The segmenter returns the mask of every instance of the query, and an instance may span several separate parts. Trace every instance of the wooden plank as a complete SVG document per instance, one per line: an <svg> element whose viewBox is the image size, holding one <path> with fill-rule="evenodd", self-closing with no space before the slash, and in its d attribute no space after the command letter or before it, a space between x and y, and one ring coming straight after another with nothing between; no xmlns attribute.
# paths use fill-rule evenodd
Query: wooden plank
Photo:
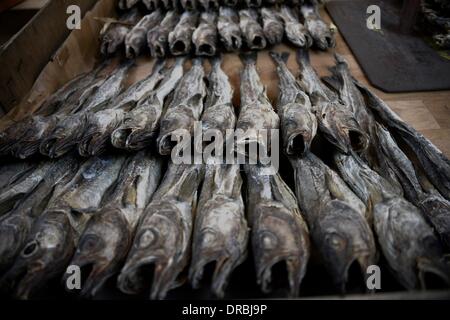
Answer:
<svg viewBox="0 0 450 320"><path fill-rule="evenodd" d="M7 111L20 102L20 101L31 88L37 77L47 63L51 60L51 56L71 31L65 26L67 17L66 10L67 6L74 4L80 6L83 15L95 2L95 0L54 0L47 3L47 5L34 16L32 20L27 23L24 28L2 47L0 54L0 107Z"/></svg>

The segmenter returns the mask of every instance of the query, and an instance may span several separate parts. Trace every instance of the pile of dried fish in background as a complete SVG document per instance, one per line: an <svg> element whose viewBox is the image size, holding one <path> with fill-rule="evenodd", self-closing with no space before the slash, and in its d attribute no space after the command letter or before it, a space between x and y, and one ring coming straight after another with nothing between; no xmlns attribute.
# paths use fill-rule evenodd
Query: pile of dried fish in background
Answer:
<svg viewBox="0 0 450 320"><path fill-rule="evenodd" d="M145 293L153 299L163 299L173 289L188 281L194 289L208 284L216 297L226 297L228 284L232 285L233 271L246 261L253 261L253 278L264 294L281 288L282 295L299 296L303 284L319 265L326 271L330 284L338 292L345 292L354 275L352 267L357 265L362 289L368 266L384 261L397 283L407 289L425 288L428 282L427 274L434 274L442 286L450 285L450 268L444 257L450 246L450 161L425 138L395 115L386 104L351 76L346 62L338 54L330 76L320 80L310 64L307 50L299 49L297 59L301 72L297 78L286 66L288 53L271 52L279 78L280 94L275 108L271 105L257 71L255 51L242 56L240 113L236 116L232 101L233 89L222 69L220 56L212 59L207 86L202 58L193 59L190 69L184 72L185 58L178 58L172 65L158 60L147 77L127 88L123 88L123 79L133 66L128 62L117 65L109 61L71 81L46 100L38 112L2 132L0 146L3 154L26 158L39 152L57 160L39 157L23 161L3 159L0 183L0 288L3 293L24 299L36 296L56 278L68 282L67 266L79 266L83 274L81 290L74 291L84 297L96 297L109 281L125 294ZM181 128L191 132L197 120L202 120L202 130L213 129L223 133L228 129L281 129L282 171L269 175L264 164L176 164L166 157L174 147L171 137ZM255 142L267 150L271 147L250 135L248 143ZM135 152L122 153L119 148Z"/></svg>
<svg viewBox="0 0 450 320"><path fill-rule="evenodd" d="M431 34L433 40L436 45L440 48L450 50L450 3L445 0L421 0L421 8L422 24L424 29L427 33Z"/></svg>
<svg viewBox="0 0 450 320"><path fill-rule="evenodd" d="M172 55L177 56L193 53L199 56L213 56L223 49L227 51L237 51L243 49L259 50L281 43L285 38L291 46L306 48L313 46L323 50L334 46L334 35L330 28L322 19L319 13L317 0L293 1L284 3L284 1L274 1L267 6L263 6L261 1L225 1L220 6L218 1L180 1L180 5L175 4L171 1L142 1L145 6L143 11L139 1L119 1L119 8L121 12L117 20L107 19L105 25L100 34L101 44L101 50L104 55L110 55L120 50L125 50L127 57L131 59L149 51L152 57L160 58ZM200 9L206 10L201 13Z"/></svg>

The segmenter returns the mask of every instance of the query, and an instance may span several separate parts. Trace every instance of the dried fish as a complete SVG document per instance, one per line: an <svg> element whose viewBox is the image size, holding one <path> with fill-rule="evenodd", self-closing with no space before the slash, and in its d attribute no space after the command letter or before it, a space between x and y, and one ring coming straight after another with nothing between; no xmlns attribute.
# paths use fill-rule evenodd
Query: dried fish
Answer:
<svg viewBox="0 0 450 320"><path fill-rule="evenodd" d="M300 155L308 151L317 132L318 125L316 117L312 109L311 103L308 96L303 91L293 75L287 67L286 63L289 57L289 53L279 53L271 52L271 55L276 64L279 78L279 93L277 108L279 117L280 117L283 148L286 154L291 155Z"/></svg>
<svg viewBox="0 0 450 320"><path fill-rule="evenodd" d="M151 56L157 58L163 58L169 54L169 45L168 41L169 33L174 29L178 22L180 17L176 10L167 12L164 18L159 25L154 28L148 32L147 37L147 42L150 49Z"/></svg>
<svg viewBox="0 0 450 320"><path fill-rule="evenodd" d="M430 192L423 190L415 171L413 164L398 146L388 131L378 125L377 128L377 135L379 138L382 153L379 157L386 157L391 168L396 174L403 187L407 199L422 209L423 214L435 229L441 238L443 243L450 248L450 202L442 197L437 191L433 190Z"/></svg>
<svg viewBox="0 0 450 320"><path fill-rule="evenodd" d="M284 22L285 33L287 38L289 42L295 46L303 48L308 48L312 46L313 40L308 32L306 28L299 20L298 16L293 8L289 7L286 5L282 5L280 11L280 16Z"/></svg>
<svg viewBox="0 0 450 320"><path fill-rule="evenodd" d="M279 174L271 175L266 175L259 165L245 165L245 171L247 179L247 210L248 218L252 231L252 246L254 254L257 277L257 281L263 292L268 293L271 280L271 270L274 265L281 262L286 264L290 292L290 296L297 296L301 282L305 274L310 252L310 248L308 227L302 217L295 197L293 193L282 179Z"/></svg>
<svg viewBox="0 0 450 320"><path fill-rule="evenodd" d="M398 115L393 112L387 104L368 89L362 85L358 84L366 99L367 105L375 114L379 116L385 125L388 126L389 130L394 133L406 143L417 158L426 175L431 182L447 200L450 200L450 160L435 146L425 137L401 119Z"/></svg>
<svg viewBox="0 0 450 320"><path fill-rule="evenodd" d="M126 54L127 58L131 59L139 56L142 51L147 45L147 36L148 30L152 29L158 25L161 21L163 17L162 11L158 9L152 13L143 17L131 30L126 36L125 39Z"/></svg>
<svg viewBox="0 0 450 320"><path fill-rule="evenodd" d="M78 165L78 160L71 155L53 163L49 164L49 168L39 177L35 176L39 181L7 215L0 217L0 270L4 270L12 265L15 258L22 248L24 243L27 238L34 221L44 210L51 195L55 185L63 181L68 182L76 172Z"/></svg>
<svg viewBox="0 0 450 320"><path fill-rule="evenodd" d="M85 270L83 276L85 280L82 285L81 296L94 296L103 285L106 280L118 272L122 263L125 259L132 242L134 233L139 219L144 209L155 191L162 176L162 160L150 155L148 151L142 151L128 158L122 169L113 191L105 197L105 204L89 221L83 233L70 265L78 265L81 269L91 267L90 271Z"/></svg>
<svg viewBox="0 0 450 320"><path fill-rule="evenodd" d="M369 140L367 135L360 126L352 112L338 100L336 94L326 87L320 80L310 64L307 50L298 50L297 58L300 68L302 77L300 83L303 89L309 94L319 125L319 129L327 140L338 148L342 153L347 153L352 149L359 152L362 152L367 149Z"/></svg>
<svg viewBox="0 0 450 320"><path fill-rule="evenodd" d="M231 7L235 7L239 4L240 0L224 0L222 1L225 6Z"/></svg>
<svg viewBox="0 0 450 320"><path fill-rule="evenodd" d="M133 109L138 103L144 95L153 90L162 79L162 75L160 72L164 64L161 60L160 62L156 62L150 75L144 79L131 86L111 102L108 108L88 115L85 127L85 131L81 140L78 144L78 148L79 154L83 156L98 155L104 151L110 143L112 134L122 123L126 113Z"/></svg>
<svg viewBox="0 0 450 320"><path fill-rule="evenodd" d="M222 137L226 137L227 129L231 129L234 130L236 123L236 118L232 102L233 96L233 89L225 72L221 68L222 58L221 56L213 58L211 62L212 68L208 78L209 87L203 113L201 119L203 135L206 137L213 131ZM196 146L197 150L204 150L200 146ZM215 150L217 156L220 150Z"/></svg>
<svg viewBox="0 0 450 320"><path fill-rule="evenodd" d="M263 0L245 0L245 3L247 7L252 8L258 8L262 6Z"/></svg>
<svg viewBox="0 0 450 320"><path fill-rule="evenodd" d="M197 11L198 7L198 1L196 0L180 0L181 7L185 10L188 11Z"/></svg>
<svg viewBox="0 0 450 320"><path fill-rule="evenodd" d="M176 88L171 102L161 119L160 126L160 132L157 140L158 150L161 155L169 155L174 145L173 138L183 134L185 129L192 134L194 128L195 122L199 120L203 111L203 101L206 95L206 87L204 81L204 71L201 58L192 59L192 67L183 77L178 84Z"/></svg>
<svg viewBox="0 0 450 320"><path fill-rule="evenodd" d="M375 241L367 219L370 217L364 204L349 188L340 177L313 154L309 152L302 157L290 158L295 173L296 193L300 207L306 218L312 239L316 246L328 271L332 277L335 285L341 292L345 292L345 287L348 280L348 270L355 261L359 266L365 278L367 267L375 263L376 253Z"/></svg>
<svg viewBox="0 0 450 320"><path fill-rule="evenodd" d="M260 149L264 150L264 154L268 154L271 149L270 141L261 130L265 130L278 129L280 120L278 116L273 109L271 104L266 94L265 89L259 77L256 67L257 53L253 52L241 56L244 66L241 76L240 88L241 106L237 123L236 129L248 134L241 135L236 143L237 147L243 144L258 144Z"/></svg>
<svg viewBox="0 0 450 320"><path fill-rule="evenodd" d="M253 9L243 9L239 11L240 23L240 28L244 39L249 49L254 50L261 50L265 48L267 43L264 34L264 32L261 26L258 22L258 16L257 12Z"/></svg>
<svg viewBox="0 0 450 320"><path fill-rule="evenodd" d="M147 9L152 12L158 9L160 5L160 0L142 0L142 1Z"/></svg>
<svg viewBox="0 0 450 320"><path fill-rule="evenodd" d="M13 161L2 163L0 173L0 191L5 187L13 184L22 178L30 174L36 168L38 164L34 161L19 161L13 160Z"/></svg>
<svg viewBox="0 0 450 320"><path fill-rule="evenodd" d="M40 146L40 150L41 154L46 155L52 158L56 158L66 153L76 145L82 139L84 131L86 127L87 117L87 112L106 106L109 102L121 92L123 88L125 78L132 63L128 62L124 64L99 87L87 100L80 108L79 112L69 115L56 125L52 131L45 137Z"/></svg>
<svg viewBox="0 0 450 320"><path fill-rule="evenodd" d="M215 262L215 267L211 287L216 296L223 297L231 272L247 258L248 229L244 211L244 205L241 193L242 180L238 165L207 165L195 220L195 224L193 237L192 260L189 272L189 278L194 288L199 287L199 282L203 276L204 266Z"/></svg>
<svg viewBox="0 0 450 320"><path fill-rule="evenodd" d="M375 231L383 253L394 275L404 287L411 290L420 287L425 288L425 272L434 274L450 284L450 275L447 266L441 261L442 251L439 241L422 216L419 209L404 199L389 182L370 169L357 155L346 155L337 153L335 157L336 163L344 179L359 196L370 205L373 216Z"/></svg>
<svg viewBox="0 0 450 320"><path fill-rule="evenodd" d="M212 11L202 12L199 19L199 25L193 33L192 37L192 41L195 46L195 54L201 56L212 56L216 54L217 48L217 28L216 26L217 14Z"/></svg>
<svg viewBox="0 0 450 320"><path fill-rule="evenodd" d="M140 0L125 0L125 5L127 9L129 9L135 6L139 1ZM145 0L142 1L145 3Z"/></svg>
<svg viewBox="0 0 450 320"><path fill-rule="evenodd" d="M145 148L152 140L156 138L165 98L172 92L183 75L183 68L184 58L178 58L173 67L166 71L167 76L157 88L145 94L136 107L125 115L122 123L118 128L114 130L111 136L111 142L114 147L129 150L137 150Z"/></svg>
<svg viewBox="0 0 450 320"><path fill-rule="evenodd" d="M198 1L200 5L205 11L211 10L218 10L219 8L219 0L198 0Z"/></svg>
<svg viewBox="0 0 450 320"><path fill-rule="evenodd" d="M192 35L197 25L198 18L198 14L194 11L185 11L181 16L179 21L174 30L170 32L168 38L170 50L173 55L183 55L188 54L191 50L191 41Z"/></svg>
<svg viewBox="0 0 450 320"><path fill-rule="evenodd" d="M281 20L277 11L274 7L264 7L260 9L260 13L263 23L263 28L264 34L267 40L271 45L275 45L281 43L283 39L284 33L284 28L282 20Z"/></svg>
<svg viewBox="0 0 450 320"><path fill-rule="evenodd" d="M235 10L228 7L221 6L219 10L219 14L217 24L218 33L219 33L221 41L227 51L236 51L240 49L242 45L241 31L239 25L239 17Z"/></svg>
<svg viewBox="0 0 450 320"><path fill-rule="evenodd" d="M139 292L150 285L144 281L147 274L153 274L150 292L150 299L161 299L165 297L168 291L178 285L176 280L179 275L188 264L190 252L193 217L193 211L195 207L197 190L204 174L203 165L178 165L170 163L162 182L149 205L145 210L137 230L135 239L125 264L118 279L118 286L121 291L131 294Z"/></svg>
<svg viewBox="0 0 450 320"><path fill-rule="evenodd" d="M58 185L54 192L47 208L34 224L27 240L21 252L17 257L13 265L5 274L0 281L0 287L12 289L15 296L21 299L27 299L49 280L61 274L69 262L73 254L79 238L92 213L98 209L104 195L116 180L124 160L124 156L93 158L84 163L73 179L67 185Z"/></svg>
<svg viewBox="0 0 450 320"><path fill-rule="evenodd" d="M118 51L120 47L124 46L126 36L130 31L134 25L138 22L140 17L138 9L135 6L134 8L125 12L119 19L119 21L110 21L106 23L102 30L100 34L101 48L101 53L104 55L111 55Z"/></svg>
<svg viewBox="0 0 450 320"><path fill-rule="evenodd" d="M329 28L320 15L319 10L318 4L316 1L312 1L312 3L306 3L302 5L300 10L304 18L304 25L314 41L314 43L319 49L324 50L331 48L335 46L335 39L334 35Z"/></svg>

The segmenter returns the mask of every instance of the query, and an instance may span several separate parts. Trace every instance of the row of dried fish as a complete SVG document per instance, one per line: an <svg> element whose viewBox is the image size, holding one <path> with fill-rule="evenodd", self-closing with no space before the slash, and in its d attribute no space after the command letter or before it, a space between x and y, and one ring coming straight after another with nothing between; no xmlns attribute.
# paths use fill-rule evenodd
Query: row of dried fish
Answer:
<svg viewBox="0 0 450 320"><path fill-rule="evenodd" d="M286 4L294 6L304 3L304 2L317 3L317 0L243 0L119 0L118 5L119 9L123 10L127 9L131 9L139 4L143 4L147 10L152 11L159 9L172 10L172 9L177 10L196 11L201 10L217 10L221 6L227 6L235 8L249 7L250 8L258 8L267 5Z"/></svg>
<svg viewBox="0 0 450 320"><path fill-rule="evenodd" d="M221 51L220 42L226 51L237 51L245 46L252 50L260 50L269 45L275 45L282 42L285 36L290 44L299 47L309 47L313 44L323 50L334 46L334 34L322 19L316 5L303 5L298 9L284 5L280 7L264 7L258 10L252 9L235 10L229 7L220 7L218 12L208 11L201 13L194 11L188 11L180 14L175 11L169 11L165 14L159 9L150 14L140 18L138 10L132 10L122 15L117 22L108 20L101 33L101 52L106 55L112 54L124 48L128 58L133 58L143 53L148 47L153 57L161 58L170 55L185 55L194 51L197 56L212 56ZM303 23L299 20L301 15Z"/></svg>
<svg viewBox="0 0 450 320"><path fill-rule="evenodd" d="M290 295L297 295L309 261L311 241L337 287L344 292L350 266L356 261L365 276L368 265L377 264L378 247L398 280L407 290L425 286L425 273L432 273L449 282L449 267L443 260L442 244L449 245L449 161L426 139L398 118L383 102L353 79L344 60L339 55L325 86L311 66L305 50L298 55L302 78L297 79L286 66L287 54L272 53L280 79L280 94L276 113L269 101L256 69L256 54L244 55L244 68L241 75L241 109L237 120L233 112L232 89L218 59L214 60L207 91L203 81L204 71L198 58L180 81L161 125L160 151L172 148L166 137L180 128L191 130L194 120L202 119L203 129L276 129L281 127L284 151L288 155L295 173L295 195L279 174L266 175L262 164L244 166L245 188L241 191L242 181L238 165L177 165L169 163L165 175L161 159L143 151L126 158L122 155L94 157L84 162L70 155L55 162L33 163L16 163L2 170L0 204L4 214L0 219L1 238L0 249L1 265L6 271L0 282L1 289L12 290L16 296L26 298L51 278L62 274L68 265L79 265L88 275L83 282L82 295L95 295L107 279L118 273L117 285L124 293L137 293L150 287L150 298L164 298L169 290L180 284L180 274L189 267L189 280L194 287L198 287L206 264L215 263L211 290L219 296L223 296L231 273L247 256L247 241L251 242L257 281L264 292L269 292L273 266L281 262L286 265ZM327 148L314 150L314 141ZM247 144L262 141L249 136ZM406 146L411 157L403 151Z"/></svg>

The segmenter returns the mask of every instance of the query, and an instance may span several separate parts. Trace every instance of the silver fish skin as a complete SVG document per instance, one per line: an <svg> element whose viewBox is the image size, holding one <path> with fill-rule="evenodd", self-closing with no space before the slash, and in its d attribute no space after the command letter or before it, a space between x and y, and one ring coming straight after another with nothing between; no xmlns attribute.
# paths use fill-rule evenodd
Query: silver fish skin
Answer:
<svg viewBox="0 0 450 320"><path fill-rule="evenodd" d="M240 92L241 102L240 104L241 108L236 127L237 130L241 130L246 135L241 135L241 139L237 139L236 146L238 148L244 144L257 144L267 153L271 149L270 140L266 138L261 130L267 130L278 129L280 125L280 120L273 108L266 94L265 88L262 83L259 77L256 66L257 55L256 51L240 56L243 61L244 67L241 73Z"/></svg>
<svg viewBox="0 0 450 320"><path fill-rule="evenodd" d="M423 189L415 170L414 166L408 158L398 146L389 132L378 124L377 129L377 135L379 139L383 155L388 159L388 163L397 176L405 192L405 196L422 210L424 216L432 225L439 235L443 243L450 248L450 202L443 197L439 192L428 192Z"/></svg>
<svg viewBox="0 0 450 320"><path fill-rule="evenodd" d="M227 129L234 130L236 123L236 117L232 101L233 97L233 89L225 72L221 69L222 57L219 56L212 59L211 62L212 69L208 77L208 81L209 85L207 91L208 91L201 120L202 126L202 132L205 137L213 132L219 134L223 137L226 137ZM204 150L205 145L202 141L202 146L196 145L197 150Z"/></svg>
<svg viewBox="0 0 450 320"><path fill-rule="evenodd" d="M73 177L78 167L78 160L71 155L53 163L37 186L31 190L7 215L0 217L0 270L4 270L12 265L15 258L22 248L24 243L27 238L34 221L44 210L56 184L66 182Z"/></svg>
<svg viewBox="0 0 450 320"><path fill-rule="evenodd" d="M145 16L136 24L126 36L125 39L126 54L127 58L132 59L138 57L147 46L147 36L148 30L150 30L157 26L163 18L162 10L158 9L157 10Z"/></svg>
<svg viewBox="0 0 450 320"><path fill-rule="evenodd" d="M245 3L247 7L252 8L258 8L262 6L263 2L263 0L245 0Z"/></svg>
<svg viewBox="0 0 450 320"><path fill-rule="evenodd" d="M86 129L81 140L78 144L78 150L79 154L86 157L101 154L107 147L110 143L111 136L115 129L119 127L122 123L126 113L133 109L142 98L146 94L154 89L164 76L161 73L164 63L161 61L156 62L150 75L140 81L136 82L111 102L106 109L95 113L89 113L87 117Z"/></svg>
<svg viewBox="0 0 450 320"><path fill-rule="evenodd" d="M286 37L290 43L297 47L304 48L308 48L312 46L313 41L308 31L305 27L299 20L298 16L294 10L294 9L286 5L282 5L280 9L280 16L284 22L284 25Z"/></svg>
<svg viewBox="0 0 450 320"><path fill-rule="evenodd" d="M212 11L207 11L201 13L199 20L199 25L193 33L192 37L192 41L195 47L195 54L199 56L215 56L217 49L217 26L216 28L217 14Z"/></svg>
<svg viewBox="0 0 450 320"><path fill-rule="evenodd" d="M142 0L142 1L147 9L152 12L158 10L158 9L160 6L160 1L158 0Z"/></svg>
<svg viewBox="0 0 450 320"><path fill-rule="evenodd" d="M40 139L45 133L51 122L51 118L58 114L63 114L76 106L80 97L89 84L95 81L98 69L90 72L69 82L47 99L34 114L26 117L14 125L9 127L0 134L0 155L12 154L13 156L24 159L38 151Z"/></svg>
<svg viewBox="0 0 450 320"><path fill-rule="evenodd" d="M298 296L301 282L305 275L310 253L309 231L298 206L296 197L279 175L265 175L261 167L256 165L244 165L247 181L247 215L251 230L252 245L257 276L257 281L264 293L268 293L271 280L271 270L274 265L280 262L285 262L287 271L289 286L289 296Z"/></svg>
<svg viewBox="0 0 450 320"><path fill-rule="evenodd" d="M234 9L227 7L221 6L219 10L219 14L217 23L217 27L220 38L224 46L227 51L236 51L240 49L242 45L242 38L241 31L239 25L239 17L237 13Z"/></svg>
<svg viewBox="0 0 450 320"><path fill-rule="evenodd" d="M348 280L348 270L355 261L359 265L363 276L366 277L367 267L376 263L376 248L373 235L367 220L368 216L366 207L360 199L354 194L340 177L312 153L308 153L303 156L290 159L295 172L296 193L300 207L307 221L312 239L319 252L324 264L332 278L335 285L341 292L345 292L345 287Z"/></svg>
<svg viewBox="0 0 450 320"><path fill-rule="evenodd" d="M199 6L203 8L206 11L212 10L211 11L220 9L219 8L220 2L219 0L198 0Z"/></svg>
<svg viewBox="0 0 450 320"><path fill-rule="evenodd" d="M429 180L447 200L450 200L450 161L441 151L419 132L405 122L382 100L369 90L369 89L358 83L357 85L363 93L366 99L367 105L372 111L380 117L385 125L389 128L391 132L395 132L409 147L416 156L422 168Z"/></svg>
<svg viewBox="0 0 450 320"><path fill-rule="evenodd" d="M128 71L132 64L129 62L121 66L116 73L109 77L81 107L78 113L72 114L64 119L56 125L52 132L43 140L40 146L40 150L41 154L54 158L60 157L76 146L79 141L83 138L84 131L86 128L88 113L90 110L95 112L95 108L103 108L115 97L123 90L124 80Z"/></svg>
<svg viewBox="0 0 450 320"><path fill-rule="evenodd" d="M126 262L118 278L118 287L123 293L133 294L141 291L150 285L150 299L163 299L169 290L177 286L177 277L187 266L189 261L192 238L193 220L193 211L196 205L197 189L204 175L203 165L178 165L170 163L167 171L151 202L146 208L138 226L135 239L127 258ZM144 283L143 278L147 272L153 272L152 284Z"/></svg>
<svg viewBox="0 0 450 320"><path fill-rule="evenodd" d="M154 28L147 33L147 41L150 51L152 57L157 58L163 58L167 56L170 51L169 44L168 40L169 34L175 27L179 21L180 15L174 10L166 13L164 18L159 25Z"/></svg>
<svg viewBox="0 0 450 320"><path fill-rule="evenodd" d="M279 94L277 108L280 119L283 145L284 152L289 155L301 155L309 150L312 142L317 132L318 125L316 116L313 112L312 106L308 96L301 88L297 81L286 65L287 61L289 57L289 53L280 53L270 52L271 56L276 63L279 80Z"/></svg>
<svg viewBox="0 0 450 320"><path fill-rule="evenodd" d="M167 70L167 76L156 89L147 93L138 103L136 107L125 115L122 123L118 128L114 130L111 136L111 142L114 147L129 150L139 150L148 146L156 137L163 109L165 99L174 89L179 82L183 75L183 70L184 58L178 58L173 66Z"/></svg>
<svg viewBox="0 0 450 320"><path fill-rule="evenodd" d="M196 28L198 20L198 14L194 11L187 11L182 14L178 23L173 30L169 33L168 40L171 53L176 56L188 54L191 50L191 41L192 35Z"/></svg>
<svg viewBox="0 0 450 320"><path fill-rule="evenodd" d="M216 263L212 278L211 289L217 297L223 298L229 278L234 269L247 258L247 247L249 232L245 216L243 199L241 193L242 180L238 165L207 165L196 214L193 237L191 265L189 271L189 278L193 288L198 288L203 275L204 268L207 264Z"/></svg>
<svg viewBox="0 0 450 320"><path fill-rule="evenodd" d="M57 186L46 210L33 225L31 232L21 252L17 257L13 265L5 274L0 281L0 286L12 289L14 296L20 299L27 299L39 290L47 281L63 272L74 252L81 234L92 213L98 210L105 192L110 188L117 178L124 160L124 156L93 158L84 163L69 184Z"/></svg>
<svg viewBox="0 0 450 320"><path fill-rule="evenodd" d="M148 151L141 151L129 157L125 163L117 180L118 181L111 194L105 197L104 204L100 210L94 214L87 224L81 237L78 246L72 259L70 265L76 265L82 268L91 266L92 268L88 275L84 274L85 278L80 295L86 297L94 297L107 279L120 271L121 264L125 259L132 242L134 233L139 219L157 187L162 176L162 159L150 155Z"/></svg>
<svg viewBox="0 0 450 320"><path fill-rule="evenodd" d="M119 19L119 21L115 22L107 22L103 28L100 34L101 52L104 56L109 56L117 52L120 48L124 46L126 36L130 31L135 24L139 21L140 15L138 9L135 7L130 10L126 11Z"/></svg>
<svg viewBox="0 0 450 320"><path fill-rule="evenodd" d="M265 48L267 44L263 29L258 22L258 15L256 9L243 9L239 11L240 23L239 21L242 37L250 50L261 50Z"/></svg>
<svg viewBox="0 0 450 320"><path fill-rule="evenodd" d="M192 67L183 77L178 84L176 88L171 102L168 106L164 114L161 118L159 135L157 139L158 152L162 155L166 155L170 154L173 147L172 137L177 136L180 132L181 134L186 130L192 134L194 129L195 122L200 120L203 110L203 102L206 95L206 86L204 82L204 69L202 63L202 59L197 58L192 60Z"/></svg>
<svg viewBox="0 0 450 320"><path fill-rule="evenodd" d="M179 0L181 6L184 10L189 11L197 11L198 7L198 0Z"/></svg>
<svg viewBox="0 0 450 320"><path fill-rule="evenodd" d="M14 183L23 177L29 175L37 166L37 162L28 160L22 161L18 161L14 160L10 162L3 163L0 168L0 190L3 190L4 187L10 185Z"/></svg>
<svg viewBox="0 0 450 320"><path fill-rule="evenodd" d="M32 170L28 174L22 175L17 179L11 183L3 187L0 191L0 211L2 214L7 212L12 209L17 202L32 191L40 183L47 173L52 167L52 162L48 161L42 161Z"/></svg>
<svg viewBox="0 0 450 320"><path fill-rule="evenodd" d="M339 100L335 93L328 89L320 80L310 64L308 52L302 49L298 50L297 59L300 66L302 77L300 84L310 96L319 125L319 129L327 140L335 146L342 152L348 154L351 149L358 152L363 152L368 148L369 140L368 136L363 130L357 121L355 115L344 105Z"/></svg>
<svg viewBox="0 0 450 320"><path fill-rule="evenodd" d="M314 43L318 48L322 50L326 50L329 48L335 47L335 36L331 31L329 27L323 20L319 12L318 4L310 4L305 3L300 7L300 11L303 16L304 20L304 24L309 33L314 41Z"/></svg>
<svg viewBox="0 0 450 320"><path fill-rule="evenodd" d="M426 284L424 276L425 273L433 273L449 284L450 274L448 269L442 262L442 249L438 239L423 217L419 209L404 199L390 183L368 167L357 155L347 155L336 153L335 161L343 178L361 199L370 204L371 210L373 214L374 228L383 252L394 275L403 286L408 289L425 288Z"/></svg>
<svg viewBox="0 0 450 320"><path fill-rule="evenodd" d="M260 15L263 22L263 28L264 34L267 40L271 45L275 45L281 43L283 39L284 33L284 26L282 20L281 20L277 11L274 7L263 7L260 11Z"/></svg>
<svg viewBox="0 0 450 320"><path fill-rule="evenodd" d="M175 0L161 0L160 2L160 6L166 10L170 10L178 8L177 7L177 1Z"/></svg>

